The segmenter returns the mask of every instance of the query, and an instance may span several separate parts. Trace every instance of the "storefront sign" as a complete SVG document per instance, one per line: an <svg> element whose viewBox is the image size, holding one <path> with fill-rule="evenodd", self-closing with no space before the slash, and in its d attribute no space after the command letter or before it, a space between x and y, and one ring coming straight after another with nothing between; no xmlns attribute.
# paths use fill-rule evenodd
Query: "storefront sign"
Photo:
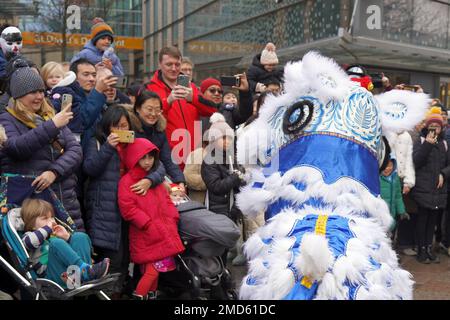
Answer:
<svg viewBox="0 0 450 320"><path fill-rule="evenodd" d="M49 46L58 46L62 44L62 34L60 33L42 32L44 33L28 32L22 32L23 40L24 45L28 45ZM137 50L143 50L143 39L136 37L132 37L114 36L114 45L116 49ZM83 47L90 39L90 35L82 34L66 34L67 47Z"/></svg>
<svg viewBox="0 0 450 320"><path fill-rule="evenodd" d="M248 44L237 42L213 41L190 41L187 46L190 53L209 54L226 54L239 53L254 52L259 50L263 48L263 45L259 44Z"/></svg>

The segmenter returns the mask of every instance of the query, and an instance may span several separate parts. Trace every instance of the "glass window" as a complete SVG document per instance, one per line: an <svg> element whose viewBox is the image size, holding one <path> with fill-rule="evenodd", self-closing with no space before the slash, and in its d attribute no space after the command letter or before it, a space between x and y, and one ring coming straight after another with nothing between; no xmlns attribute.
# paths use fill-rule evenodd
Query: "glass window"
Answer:
<svg viewBox="0 0 450 320"><path fill-rule="evenodd" d="M167 0L163 0L162 3L162 9L163 23L162 25L163 27L167 25L167 15L168 11Z"/></svg>
<svg viewBox="0 0 450 320"><path fill-rule="evenodd" d="M173 6L172 4L173 12L173 21L177 20L178 18L178 0L173 0Z"/></svg>
<svg viewBox="0 0 450 320"><path fill-rule="evenodd" d="M154 31L158 30L158 17L159 19L158 10L158 0L154 0L154 9L153 13L154 13L153 19L154 23Z"/></svg>

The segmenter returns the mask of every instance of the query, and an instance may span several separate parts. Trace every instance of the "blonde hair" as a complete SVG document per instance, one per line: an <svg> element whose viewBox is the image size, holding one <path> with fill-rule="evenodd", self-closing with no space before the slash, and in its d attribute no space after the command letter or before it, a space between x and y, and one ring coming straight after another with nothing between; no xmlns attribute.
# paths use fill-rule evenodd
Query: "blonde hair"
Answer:
<svg viewBox="0 0 450 320"><path fill-rule="evenodd" d="M59 63L51 61L51 62L46 63L41 69L41 75L43 79L46 86L47 86L46 83L48 79L51 75L60 74L62 78L63 76L64 78L64 71L63 66Z"/></svg>
<svg viewBox="0 0 450 320"><path fill-rule="evenodd" d="M181 64L189 64L193 69L194 67L194 63L187 57L183 57L182 60Z"/></svg>
<svg viewBox="0 0 450 320"><path fill-rule="evenodd" d="M35 118L35 113L31 112L19 99L21 98L17 99L13 99L12 98L13 104L12 108L15 113L17 118L23 122L30 122L28 121L34 122ZM38 114L42 116L46 116L50 118L54 118L55 112L54 108L50 105L47 99L43 99L42 105L41 106L38 112L35 112Z"/></svg>
<svg viewBox="0 0 450 320"><path fill-rule="evenodd" d="M54 209L52 205L48 202L40 199L25 199L22 204L21 213L22 218L24 222L24 232L32 231L34 229L37 218L46 215L50 212L53 218L54 216Z"/></svg>

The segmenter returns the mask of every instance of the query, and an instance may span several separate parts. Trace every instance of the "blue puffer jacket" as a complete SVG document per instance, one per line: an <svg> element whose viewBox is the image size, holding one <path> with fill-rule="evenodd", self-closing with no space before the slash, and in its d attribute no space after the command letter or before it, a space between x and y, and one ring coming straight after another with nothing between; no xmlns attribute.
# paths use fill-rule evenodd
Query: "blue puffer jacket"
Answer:
<svg viewBox="0 0 450 320"><path fill-rule="evenodd" d="M74 116L68 126L73 133L82 134L81 141L84 150L92 134L92 128L94 127L97 120L100 116L104 106L106 103L106 96L94 89L87 95L77 81L68 86L67 87L57 87L52 90L51 97L51 102L57 112L61 111L62 94L69 94L73 96L72 109ZM83 134L87 130L85 135ZM84 138L86 135L87 139Z"/></svg>
<svg viewBox="0 0 450 320"><path fill-rule="evenodd" d="M0 79L6 79L7 74L6 69L7 61L4 55L2 50L0 50Z"/></svg>
<svg viewBox="0 0 450 320"><path fill-rule="evenodd" d="M82 58L86 59L90 62L94 64L94 65L102 61L103 54L104 52L95 47L90 40L84 47L81 51L72 58L71 63L72 63ZM112 71L114 75L119 76L123 76L124 74L123 68L121 64L120 60L115 53L111 57L112 67L113 65Z"/></svg>
<svg viewBox="0 0 450 320"><path fill-rule="evenodd" d="M157 129L158 123L156 125L152 126L147 125L141 120L142 127L145 132L136 132L136 138L145 138L152 142L160 151L160 159L167 173L171 179L175 183L185 183L185 179L184 175L179 166L172 161L171 152L165 131L164 130L165 125L159 124L160 130ZM165 119L163 118L157 121L163 121L165 124Z"/></svg>
<svg viewBox="0 0 450 320"><path fill-rule="evenodd" d="M118 251L121 239L121 228L122 220L117 201L117 195L118 185L120 178L120 160L117 150L107 143L100 145L95 137L90 139L87 147L83 164L83 170L89 177L88 187L86 195L87 229L93 244L98 247ZM158 169L147 177L152 181L152 188L162 183L164 178L165 172L164 168L161 164Z"/></svg>
<svg viewBox="0 0 450 320"><path fill-rule="evenodd" d="M81 147L70 130L66 127L60 129L56 128L52 120L47 121L32 130L8 112L5 112L0 115L0 124L5 128L7 139L0 153L2 172L37 176L48 170L57 172L58 176L51 188L62 202L65 208L69 212L79 231L84 231L84 225L81 216L80 206L77 199L76 192L76 186L77 182L74 172L81 165L82 159L82 152ZM63 154L53 148L50 142L56 138L63 149Z"/></svg>

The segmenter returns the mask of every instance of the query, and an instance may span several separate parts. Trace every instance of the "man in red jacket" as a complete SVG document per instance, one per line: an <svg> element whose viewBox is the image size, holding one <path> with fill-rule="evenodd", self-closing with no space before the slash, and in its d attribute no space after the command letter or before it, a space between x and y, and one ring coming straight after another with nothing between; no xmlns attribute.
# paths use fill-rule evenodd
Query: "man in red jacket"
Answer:
<svg viewBox="0 0 450 320"><path fill-rule="evenodd" d="M183 171L185 161L189 153L201 145L202 139L200 116L208 117L217 111L218 106L204 98L192 82L187 88L176 83L181 71L182 54L177 47L164 47L159 53L159 69L154 75L150 82L146 87L147 90L155 92L160 96L163 104L163 113L167 121L166 133L172 152L172 158L174 162L179 164Z"/></svg>

